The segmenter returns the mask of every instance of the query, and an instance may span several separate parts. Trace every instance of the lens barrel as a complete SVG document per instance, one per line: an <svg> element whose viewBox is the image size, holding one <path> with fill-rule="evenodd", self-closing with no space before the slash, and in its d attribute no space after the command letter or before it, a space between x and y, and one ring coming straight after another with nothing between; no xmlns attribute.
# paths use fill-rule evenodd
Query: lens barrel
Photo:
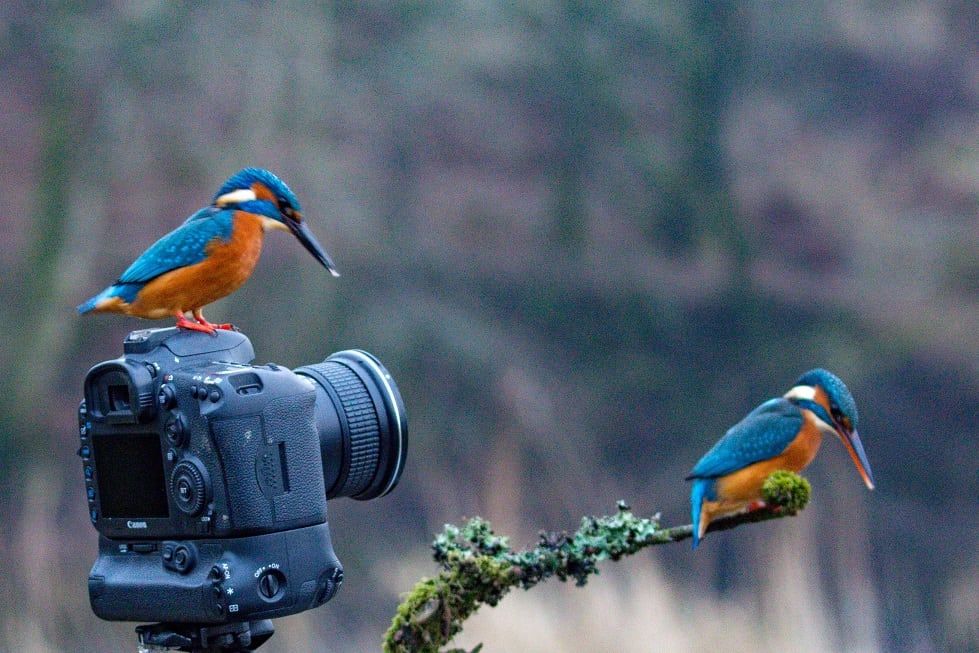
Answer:
<svg viewBox="0 0 979 653"><path fill-rule="evenodd" d="M407 418L402 398L394 380L377 358L362 350L346 350L331 355L324 362L298 368L293 371L314 380L317 393L315 417L319 434L327 499L343 496L365 501L383 496L395 487L402 473L407 450Z"/></svg>

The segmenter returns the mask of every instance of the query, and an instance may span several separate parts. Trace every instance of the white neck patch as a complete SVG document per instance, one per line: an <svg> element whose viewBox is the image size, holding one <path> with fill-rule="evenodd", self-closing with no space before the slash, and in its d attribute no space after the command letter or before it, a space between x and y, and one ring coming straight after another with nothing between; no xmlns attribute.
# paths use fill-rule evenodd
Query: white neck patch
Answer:
<svg viewBox="0 0 979 653"><path fill-rule="evenodd" d="M791 400L793 399L814 401L816 392L815 388L813 386L802 385L798 386L795 386L785 393L784 398Z"/></svg>
<svg viewBox="0 0 979 653"><path fill-rule="evenodd" d="M215 200L215 205L222 206L249 201L253 201L257 199L257 197L254 191L250 189L239 189L220 196Z"/></svg>

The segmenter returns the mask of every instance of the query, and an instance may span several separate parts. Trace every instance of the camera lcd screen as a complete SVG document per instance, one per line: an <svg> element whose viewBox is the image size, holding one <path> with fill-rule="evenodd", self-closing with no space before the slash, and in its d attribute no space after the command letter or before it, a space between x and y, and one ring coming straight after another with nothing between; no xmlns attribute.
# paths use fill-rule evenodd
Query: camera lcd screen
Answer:
<svg viewBox="0 0 979 653"><path fill-rule="evenodd" d="M169 514L160 438L156 433L116 433L109 435L94 435L93 441L102 516L109 518L168 518Z"/></svg>

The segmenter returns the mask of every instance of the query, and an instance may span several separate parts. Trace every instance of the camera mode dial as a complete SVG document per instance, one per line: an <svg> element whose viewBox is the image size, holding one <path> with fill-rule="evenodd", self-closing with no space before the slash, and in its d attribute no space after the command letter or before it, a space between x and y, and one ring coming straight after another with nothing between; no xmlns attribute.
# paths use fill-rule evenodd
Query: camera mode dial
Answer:
<svg viewBox="0 0 979 653"><path fill-rule="evenodd" d="M200 513L205 505L207 492L207 483L204 473L196 463L185 459L175 466L171 475L170 488L174 500L181 511L190 516L194 516Z"/></svg>

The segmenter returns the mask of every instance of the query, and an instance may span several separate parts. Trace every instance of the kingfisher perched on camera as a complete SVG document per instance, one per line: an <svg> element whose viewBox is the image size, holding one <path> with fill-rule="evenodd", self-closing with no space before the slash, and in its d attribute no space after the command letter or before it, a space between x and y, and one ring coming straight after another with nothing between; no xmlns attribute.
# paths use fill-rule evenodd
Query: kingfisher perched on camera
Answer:
<svg viewBox="0 0 979 653"><path fill-rule="evenodd" d="M687 479L693 481L691 500L694 549L712 520L763 507L761 488L768 476L776 470L801 471L812 461L819 449L823 435L834 435L841 440L868 489L875 488L872 473L857 431L858 414L854 399L842 380L824 369L814 369L802 375L785 395L764 402L728 431L696 464Z"/></svg>
<svg viewBox="0 0 979 653"><path fill-rule="evenodd" d="M298 199L286 184L269 171L258 168L245 168L232 176L221 186L210 205L193 214L180 226L153 244L125 270L116 282L78 307L79 313L115 312L150 319L176 317L176 327L214 334L215 329L233 329L231 324L212 324L203 317L202 307L237 290L252 274L260 254L265 232L275 230L290 231L310 253L335 277L339 276L334 264L302 219ZM185 316L189 312L193 315L193 322Z"/></svg>

